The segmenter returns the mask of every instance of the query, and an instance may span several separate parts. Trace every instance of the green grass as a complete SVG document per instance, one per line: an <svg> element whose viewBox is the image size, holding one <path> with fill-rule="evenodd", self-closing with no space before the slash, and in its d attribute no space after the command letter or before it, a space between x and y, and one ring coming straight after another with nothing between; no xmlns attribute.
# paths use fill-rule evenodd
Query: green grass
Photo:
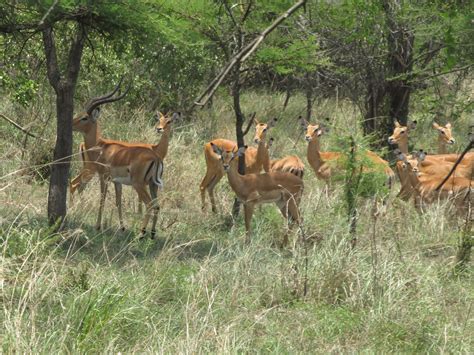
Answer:
<svg viewBox="0 0 474 355"><path fill-rule="evenodd" d="M98 232L93 229L98 208L98 182L95 178L69 208L69 230L56 234L47 227L46 208L47 185L24 174L2 179L0 191L0 226L1 254L0 269L2 340L2 353L111 352L209 353L264 352L293 353L364 352L435 352L468 353L473 351L472 307L474 291L471 268L461 276L452 273L462 222L446 211L445 206L433 206L422 216L409 204L395 199L392 192L388 211L374 219L372 211L377 202L372 197L358 200L358 245L350 251L343 186L335 186L328 198L308 165L305 175L305 189L302 205L305 235L310 239L305 246L293 235L291 245L283 250L277 247L284 234L283 220L274 206L265 206L255 212L253 221L254 233L250 246L245 244L242 218L230 231L228 225L233 196L225 178L218 186L219 215L201 212L198 186L205 171L202 145L212 137L234 138L230 100L219 98L212 110L201 111L195 120L175 125L165 169L165 188L159 198L161 206L157 241L137 241L141 217L137 212L136 195L128 188L124 188L125 232L119 231L113 192L107 198L103 230ZM260 121L279 115L280 121L269 136L276 137L272 155L297 154L305 161L306 147L295 121L304 106L304 98L294 97L286 111L281 112L283 97L261 93L244 96L244 112L257 111ZM150 111L120 111L117 104L105 108L101 121L104 136L133 141L153 142L158 139L153 131ZM318 115L334 117L333 129L323 140L324 149L335 145L338 136L354 131L358 117L350 105L343 103L337 107L330 101L321 101L317 107ZM5 142L1 152L3 176L36 164L31 148L20 158L22 141L18 139ZM53 145L53 128L45 133L49 143L41 147L46 153ZM420 137L423 146L433 143L431 132L425 130ZM2 123L2 138L18 133ZM457 133L467 127L468 117L456 122ZM79 163L75 161L72 175L78 172ZM82 138L75 134L76 147Z"/></svg>

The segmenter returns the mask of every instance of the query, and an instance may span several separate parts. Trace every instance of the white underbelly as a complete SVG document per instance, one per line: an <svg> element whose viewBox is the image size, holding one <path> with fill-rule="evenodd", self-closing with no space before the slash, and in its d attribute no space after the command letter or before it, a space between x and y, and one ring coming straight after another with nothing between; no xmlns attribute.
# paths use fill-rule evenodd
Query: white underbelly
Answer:
<svg viewBox="0 0 474 355"><path fill-rule="evenodd" d="M113 177L112 180L114 182L126 185L130 185L132 184L130 176L125 176L121 177Z"/></svg>
<svg viewBox="0 0 474 355"><path fill-rule="evenodd" d="M130 170L129 166L121 166L117 167L111 167L110 171L111 175L111 180L114 182L126 185L130 185L132 184L131 179Z"/></svg>

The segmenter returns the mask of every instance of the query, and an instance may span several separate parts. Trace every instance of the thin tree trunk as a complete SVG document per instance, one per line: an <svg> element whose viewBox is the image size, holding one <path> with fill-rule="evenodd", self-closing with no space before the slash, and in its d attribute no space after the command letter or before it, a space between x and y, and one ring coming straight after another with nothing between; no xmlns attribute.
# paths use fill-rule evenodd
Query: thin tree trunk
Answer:
<svg viewBox="0 0 474 355"><path fill-rule="evenodd" d="M72 128L73 106L73 92L72 88L63 88L57 96L56 102L57 116L56 144L54 151L54 163L52 164L48 198L48 219L50 224L55 224L58 220L62 221L66 215L67 209L66 200L68 183L68 179L72 150Z"/></svg>
<svg viewBox="0 0 474 355"><path fill-rule="evenodd" d="M237 144L239 148L245 146L243 129L244 117L241 109L240 100L240 70L241 64L239 61L234 68L233 84L232 88L233 104L234 111L236 119L236 134ZM235 219L238 215L240 211L240 201L236 198L235 198L232 210L232 214ZM245 175L245 154L239 158L238 170L241 175Z"/></svg>
<svg viewBox="0 0 474 355"><path fill-rule="evenodd" d="M54 161L52 165L48 198L48 219L50 226L58 223L57 228L62 227L67 211L67 190L71 156L72 152L72 125L74 105L74 94L80 67L86 33L84 27L78 23L75 37L72 41L69 51L67 65L63 73L61 73L58 61L53 29L52 27L48 27L43 30L43 39L47 70L48 79L56 94L57 125L56 138L56 143L54 153Z"/></svg>

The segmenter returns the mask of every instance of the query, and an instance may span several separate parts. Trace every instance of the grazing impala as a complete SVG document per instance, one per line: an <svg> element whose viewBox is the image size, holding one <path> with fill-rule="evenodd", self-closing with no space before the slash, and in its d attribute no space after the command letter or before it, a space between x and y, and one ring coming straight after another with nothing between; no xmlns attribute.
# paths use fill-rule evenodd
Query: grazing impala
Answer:
<svg viewBox="0 0 474 355"><path fill-rule="evenodd" d="M338 152L320 152L320 138L324 132L324 127L318 124L310 124L302 118L301 123L306 132L305 138L308 143L307 154L307 158L309 163L315 172L316 177L328 183L335 170L341 170L340 161L342 154ZM367 158L369 158L374 166L373 168L365 169L365 171L379 170L385 173L388 179L388 186L391 187L391 182L394 177L394 173L390 168L387 162L371 151L367 151Z"/></svg>
<svg viewBox="0 0 474 355"><path fill-rule="evenodd" d="M75 115L73 122L73 130L80 132L84 135L84 150L87 154L87 159L79 176L79 181L84 178L89 179L96 171L99 175L101 195L100 196L100 204L96 228L100 229L102 216L107 190L107 180L113 180L116 194L116 203L119 214L120 227L124 230L121 201L122 184L131 185L138 194L140 201L145 203L147 210L142 226L142 233L145 233L146 227L151 216L151 210L153 210L152 237L154 236L157 218L158 207L156 203L157 189L162 186L161 177L163 170L162 160L155 151L146 145L140 144L132 144L124 142L105 139L101 137L97 122L100 112L99 106L119 100L124 97L128 90L121 95L114 96L120 87L121 81L114 90L109 94L92 99L86 106L85 111ZM145 189L148 184L150 193Z"/></svg>
<svg viewBox="0 0 474 355"><path fill-rule="evenodd" d="M252 174L240 175L238 172L238 161L236 158L243 155L247 147L242 147L236 152L232 150L224 150L211 142L211 146L214 152L219 158L222 169L227 173L228 180L232 189L243 203L244 207L245 223L247 240L248 242L250 237L252 216L256 205L267 203L276 203L282 214L292 225L295 221L299 226L301 222L298 208L304 187L302 179L290 173L278 172L273 172L258 174ZM288 239L287 235L284 236L283 245L287 243Z"/></svg>
<svg viewBox="0 0 474 355"><path fill-rule="evenodd" d="M202 210L205 210L206 205L205 200L205 194L207 189L211 203L213 213L217 213L214 191L216 185L221 180L225 173L220 163L220 158L216 155L212 146L217 146L224 151L237 151L237 144L233 141L222 139L215 139L210 142L206 143L204 147L204 152L206 164L206 173L200 185L201 198L202 202ZM263 168L265 172L270 172L270 162L268 148L264 139L269 129L275 125L277 119L275 118L266 124L254 119L256 126L256 134L254 140L258 145L256 149L252 147L248 148L245 155L246 174L259 173Z"/></svg>
<svg viewBox="0 0 474 355"><path fill-rule="evenodd" d="M474 194L474 181L470 178L455 176L451 176L440 189L439 191L435 191L446 175L444 174L432 175L424 174L420 169L421 163L425 160L426 154L421 150L412 154L407 156L399 150L395 152L400 163L403 169L407 170L407 176L416 196L415 199L415 206L420 210L423 203L432 203L439 199L448 199L452 201L460 213L465 213L472 202ZM471 170L471 174L474 175L474 171Z"/></svg>

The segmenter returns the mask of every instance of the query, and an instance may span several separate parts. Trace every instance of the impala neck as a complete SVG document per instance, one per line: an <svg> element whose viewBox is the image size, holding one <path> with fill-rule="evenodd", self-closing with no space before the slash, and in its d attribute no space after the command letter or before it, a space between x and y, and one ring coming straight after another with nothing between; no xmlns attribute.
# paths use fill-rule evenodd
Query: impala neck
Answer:
<svg viewBox="0 0 474 355"><path fill-rule="evenodd" d="M324 163L322 159L321 160L320 149L320 144L319 139L314 139L309 142L308 141L307 155L307 159L311 166L316 170L318 170L323 163Z"/></svg>
<svg viewBox="0 0 474 355"><path fill-rule="evenodd" d="M101 137L101 132L98 124L96 124L92 126L92 128L86 133L84 133L84 137L85 149L89 149L97 145L98 142Z"/></svg>
<svg viewBox="0 0 474 355"><path fill-rule="evenodd" d="M257 152L256 161L257 165L262 166L266 172L268 172L270 167L269 152L266 142L264 140L260 140L260 141L257 148Z"/></svg>
<svg viewBox="0 0 474 355"><path fill-rule="evenodd" d="M440 136L438 138L438 154L447 154L447 145L444 139Z"/></svg>
<svg viewBox="0 0 474 355"><path fill-rule="evenodd" d="M398 144L398 148L403 154L408 155L408 132L407 135L398 141L397 146Z"/></svg>
<svg viewBox="0 0 474 355"><path fill-rule="evenodd" d="M154 146L154 150L161 159L164 159L166 156L168 151L169 141L171 129L171 125L167 125L162 134L161 137L160 141Z"/></svg>
<svg viewBox="0 0 474 355"><path fill-rule="evenodd" d="M238 169L238 159L235 159L231 162L229 170L227 170L227 175L229 183L233 191L238 195L239 195L239 191L241 191L241 186L244 184L242 175L239 174Z"/></svg>

